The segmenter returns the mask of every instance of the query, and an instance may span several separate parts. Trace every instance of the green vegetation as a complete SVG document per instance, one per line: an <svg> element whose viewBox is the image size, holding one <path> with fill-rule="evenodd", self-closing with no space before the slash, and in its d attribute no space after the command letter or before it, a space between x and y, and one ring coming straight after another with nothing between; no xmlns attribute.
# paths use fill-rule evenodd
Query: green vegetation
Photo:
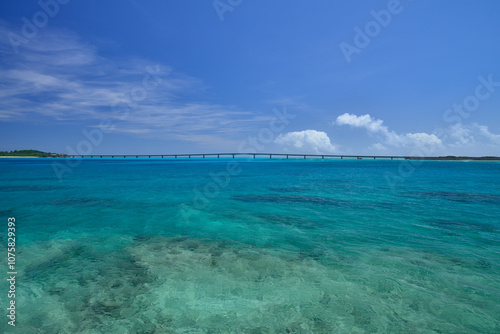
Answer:
<svg viewBox="0 0 500 334"><path fill-rule="evenodd" d="M16 150L12 151L0 151L0 157L4 156L21 157L63 157L68 156L65 154L49 153L36 150Z"/></svg>

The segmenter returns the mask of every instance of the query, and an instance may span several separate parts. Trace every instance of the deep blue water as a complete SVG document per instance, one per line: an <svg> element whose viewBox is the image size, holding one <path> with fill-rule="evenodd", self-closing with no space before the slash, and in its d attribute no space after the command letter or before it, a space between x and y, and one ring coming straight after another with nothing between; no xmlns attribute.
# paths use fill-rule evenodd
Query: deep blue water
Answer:
<svg viewBox="0 0 500 334"><path fill-rule="evenodd" d="M0 332L15 333L500 333L500 164L493 162L449 162L427 161L409 169L408 162L381 160L297 160L191 159L187 160L147 159L85 159L58 179L53 168L54 159L0 159L0 219L3 223L2 247L7 247L7 217L15 217L17 225L17 324L14 331L4 318L0 324ZM5 311L9 301L5 292L0 292L0 305ZM1 264L7 277L7 260L5 255ZM2 279L1 291L8 291L7 283Z"/></svg>

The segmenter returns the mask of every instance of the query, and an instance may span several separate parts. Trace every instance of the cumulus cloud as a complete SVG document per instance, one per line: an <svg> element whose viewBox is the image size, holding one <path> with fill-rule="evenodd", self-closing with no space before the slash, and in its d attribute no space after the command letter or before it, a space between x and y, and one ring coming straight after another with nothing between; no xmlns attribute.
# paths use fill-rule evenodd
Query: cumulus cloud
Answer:
<svg viewBox="0 0 500 334"><path fill-rule="evenodd" d="M408 133L404 135L404 137L407 141L408 142L415 145L425 145L430 146L434 145L436 146L440 146L442 145L442 141L435 134L419 133Z"/></svg>
<svg viewBox="0 0 500 334"><path fill-rule="evenodd" d="M368 114L360 116L357 116L353 114L345 113L345 114L338 116L336 122L339 125L349 125L353 127L361 127L365 128L371 132L378 132L387 133L389 128L383 125L383 120L377 120L373 118Z"/></svg>
<svg viewBox="0 0 500 334"><path fill-rule="evenodd" d="M476 124L478 123L466 124L458 123L446 128L443 132L443 138L448 139L448 145L453 148L467 148L471 149L486 145L496 147L497 149L500 144L500 135L492 133L487 126Z"/></svg>
<svg viewBox="0 0 500 334"><path fill-rule="evenodd" d="M337 117L335 124L340 125L347 125L358 128L364 128L373 134L378 134L384 138L384 144L397 147L423 147L421 146L437 148L442 147L443 143L435 134L421 133L415 133L399 134L391 130L387 126L383 125L383 120L373 118L372 116L368 114L359 116L352 114L346 113ZM386 147L379 143L380 146L373 148L381 149Z"/></svg>
<svg viewBox="0 0 500 334"><path fill-rule="evenodd" d="M496 134L494 134L489 131L487 126L483 126L475 124L474 124L479 130L481 135L485 136L488 139L493 143L500 145L500 135Z"/></svg>
<svg viewBox="0 0 500 334"><path fill-rule="evenodd" d="M447 135L451 139L450 146L455 147L464 147L475 143L475 139L473 133L473 129L465 126L461 123L457 123L447 128Z"/></svg>
<svg viewBox="0 0 500 334"><path fill-rule="evenodd" d="M276 138L274 142L288 148L290 147L295 149L301 153L313 153L317 154L328 153L332 153L336 151L337 147L331 143L330 139L326 133L321 131L311 130L306 130L302 131L294 132L289 132L285 134L281 134Z"/></svg>
<svg viewBox="0 0 500 334"><path fill-rule="evenodd" d="M495 154L500 148L500 134L495 134L486 126L475 123L469 124L457 123L442 129L437 129L431 134L422 132L414 133L398 133L388 128L381 119L376 119L368 114L359 116L352 114L346 113L337 117L334 124L340 126L347 125L354 128L361 128L365 129L372 135L381 141L367 147L371 151L377 151L381 153L386 153L403 152L403 154L440 155L444 154L457 155L484 155Z"/></svg>

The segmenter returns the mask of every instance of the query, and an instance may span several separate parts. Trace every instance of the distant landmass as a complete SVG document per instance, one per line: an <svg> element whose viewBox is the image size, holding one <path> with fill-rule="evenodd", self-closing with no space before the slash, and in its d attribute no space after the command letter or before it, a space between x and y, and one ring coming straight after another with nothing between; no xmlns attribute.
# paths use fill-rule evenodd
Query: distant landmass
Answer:
<svg viewBox="0 0 500 334"><path fill-rule="evenodd" d="M496 161L500 160L500 157L494 156L471 157L466 156L440 156L436 157L411 157L408 159L419 160L482 160L480 161L488 160L492 160Z"/></svg>
<svg viewBox="0 0 500 334"><path fill-rule="evenodd" d="M0 151L0 157L65 157L68 155L64 154L52 153L39 151L37 150L15 150L13 151Z"/></svg>

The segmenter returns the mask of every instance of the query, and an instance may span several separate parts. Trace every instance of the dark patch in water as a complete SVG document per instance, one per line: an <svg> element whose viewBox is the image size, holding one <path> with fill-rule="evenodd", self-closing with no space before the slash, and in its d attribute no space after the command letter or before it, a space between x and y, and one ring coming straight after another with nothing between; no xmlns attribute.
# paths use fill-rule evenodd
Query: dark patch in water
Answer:
<svg viewBox="0 0 500 334"><path fill-rule="evenodd" d="M110 206L111 203L113 203L113 200L106 199L92 198L67 198L63 199L59 199L51 202L50 204L55 205L79 206L88 206L101 205Z"/></svg>
<svg viewBox="0 0 500 334"><path fill-rule="evenodd" d="M258 217L264 219L268 223L297 227L311 229L317 228L317 224L314 223L304 218L284 215L272 214L267 214L263 213L258 215Z"/></svg>
<svg viewBox="0 0 500 334"><path fill-rule="evenodd" d="M331 199L315 196L296 196L274 195L239 195L237 196L233 196L233 199L244 202L250 202L248 203L257 202L282 203L306 203L324 205L344 206L348 205L352 205L353 202L348 201Z"/></svg>
<svg viewBox="0 0 500 334"><path fill-rule="evenodd" d="M141 234L140 235L136 235L133 239L135 241L147 241L153 237L151 235Z"/></svg>
<svg viewBox="0 0 500 334"><path fill-rule="evenodd" d="M485 269L489 269L491 267L491 263L485 260L478 260L475 262L475 266L476 268Z"/></svg>
<svg viewBox="0 0 500 334"><path fill-rule="evenodd" d="M316 188L352 188L354 184L355 183L351 180L336 180L329 179L325 180L320 180L319 184Z"/></svg>
<svg viewBox="0 0 500 334"><path fill-rule="evenodd" d="M50 295L56 295L60 296L64 294L65 290L64 288L60 287L51 287L53 288L49 288L48 291Z"/></svg>
<svg viewBox="0 0 500 334"><path fill-rule="evenodd" d="M291 203L300 203L318 205L333 206L345 208L360 209L370 209L372 208L377 209L384 208L389 210L393 209L395 204L386 202L359 202L327 198L316 196L283 195L262 194L260 195L239 195L231 197L235 200L249 203L258 202L276 203L278 204L282 203L286 204Z"/></svg>
<svg viewBox="0 0 500 334"><path fill-rule="evenodd" d="M461 221L451 220L440 219L436 219L429 222L432 226L448 230L469 230L485 232L493 232L498 229L492 225L479 223L475 222L473 223Z"/></svg>
<svg viewBox="0 0 500 334"><path fill-rule="evenodd" d="M68 266L70 261L77 257L79 257L86 252L86 247L81 245L75 245L65 250L62 254L51 258L46 261L36 265L26 268L27 278L34 278L48 274L61 268L64 268Z"/></svg>
<svg viewBox="0 0 500 334"><path fill-rule="evenodd" d="M500 204L500 195L493 194L471 193L449 192L413 192L403 194L403 195L421 198L422 197L428 197L464 203L477 203L496 204Z"/></svg>
<svg viewBox="0 0 500 334"><path fill-rule="evenodd" d="M299 256L299 258L309 258L318 261L324 258L325 256L325 252L319 249L303 249L298 252Z"/></svg>
<svg viewBox="0 0 500 334"><path fill-rule="evenodd" d="M22 182L31 181L52 181L57 180L57 177L54 173L54 176L50 177L29 177L15 178L11 178L8 180L13 181L18 181Z"/></svg>
<svg viewBox="0 0 500 334"><path fill-rule="evenodd" d="M190 240L188 240L182 244L182 248L188 250L193 251L199 248L200 247L200 243L198 240L192 239Z"/></svg>
<svg viewBox="0 0 500 334"><path fill-rule="evenodd" d="M302 192L310 190L310 188L304 187L296 186L294 187L273 187L267 188L271 191L279 192L283 193L284 192L289 193L298 192Z"/></svg>
<svg viewBox="0 0 500 334"><path fill-rule="evenodd" d="M227 251L228 247L228 245L223 243L216 243L216 244L208 248L210 249L208 250L211 256L212 257L217 258L223 255L223 253Z"/></svg>
<svg viewBox="0 0 500 334"><path fill-rule="evenodd" d="M320 303L324 305L326 305L330 303L331 299L331 298L327 292L323 292L323 295L321 299L320 298Z"/></svg>
<svg viewBox="0 0 500 334"><path fill-rule="evenodd" d="M7 217L14 217L15 215L14 216L14 211L10 209L6 209L8 210L0 210L0 218Z"/></svg>
<svg viewBox="0 0 500 334"><path fill-rule="evenodd" d="M311 186L300 186L278 187L270 187L268 188L270 191L284 193L298 193L321 189L334 188L352 188L352 183L348 182L345 180L315 180L311 180Z"/></svg>
<svg viewBox="0 0 500 334"><path fill-rule="evenodd" d="M99 328L104 324L115 319L124 319L136 314L129 304L148 290L148 284L155 279L143 265L139 262L126 250L121 250L104 255L95 253L92 248L79 245L74 245L63 250L62 254L55 256L44 262L27 268L25 278L27 282L34 281L41 286L43 290L61 303L73 316L71 327L71 332L78 333L88 332L89 328ZM140 329L134 328L133 333L141 333ZM61 331L54 330L50 333L57 333Z"/></svg>
<svg viewBox="0 0 500 334"><path fill-rule="evenodd" d="M29 191L45 191L58 190L71 188L66 186L44 185L19 185L17 186L4 186L0 188L0 192L8 192Z"/></svg>

